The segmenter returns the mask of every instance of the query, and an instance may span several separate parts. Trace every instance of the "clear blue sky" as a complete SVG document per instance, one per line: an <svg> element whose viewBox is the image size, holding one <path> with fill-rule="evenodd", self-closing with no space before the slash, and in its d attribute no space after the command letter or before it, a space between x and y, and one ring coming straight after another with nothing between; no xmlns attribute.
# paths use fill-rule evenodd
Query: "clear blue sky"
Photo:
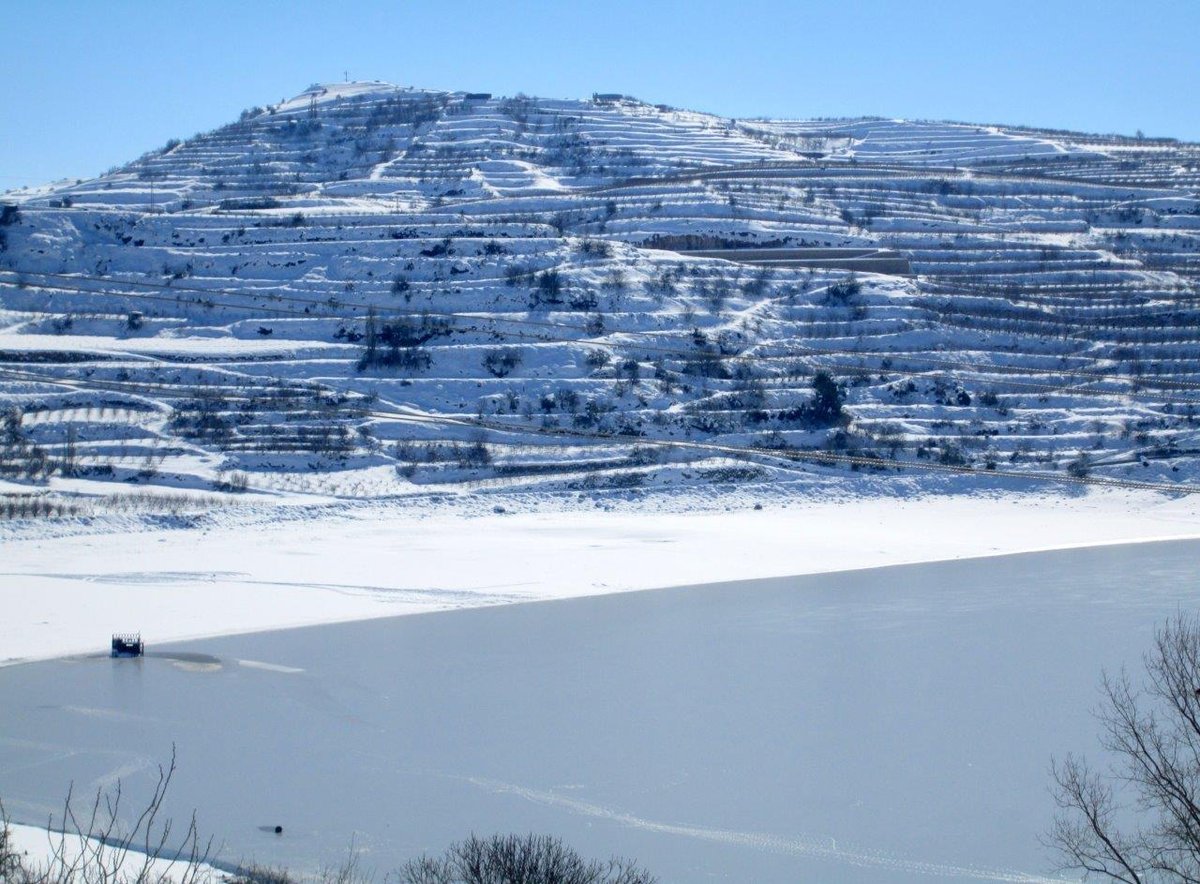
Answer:
<svg viewBox="0 0 1200 884"><path fill-rule="evenodd" d="M824 0L818 3L776 0L590 0L325 2L259 0L137 3L120 0L0 0L5 29L0 40L0 189L54 178L92 176L166 142L232 121L244 107L291 97L313 82L351 78L437 88L578 98L599 91L627 92L646 100L734 116L891 116L1007 123L1200 139L1200 0Z"/></svg>

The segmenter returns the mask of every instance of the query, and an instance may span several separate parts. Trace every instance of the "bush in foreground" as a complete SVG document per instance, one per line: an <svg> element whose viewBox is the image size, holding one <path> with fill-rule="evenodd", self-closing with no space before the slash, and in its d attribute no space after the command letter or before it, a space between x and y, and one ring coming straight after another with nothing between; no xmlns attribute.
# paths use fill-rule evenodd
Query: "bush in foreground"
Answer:
<svg viewBox="0 0 1200 884"><path fill-rule="evenodd" d="M0 803L0 884L209 884L215 880L230 884L296 884L309 879L317 884L368 884L374 877L361 869L353 844L345 862L310 877L295 877L285 869L252 864L240 866L234 874L220 872L210 863L212 840L200 839L194 814L182 833L172 837L172 821L161 818L165 797L176 769L174 747L169 766L159 768L158 781L148 802L135 812L132 823L121 823L123 791L119 782L111 791L98 790L87 806L79 807L69 790L60 819L49 819L48 854L43 860L25 858L14 846L7 818ZM474 835L450 847L442 856L417 858L386 878L404 884L656 884L657 879L631 861L615 858L606 862L585 859L554 836L532 835L494 835L484 840Z"/></svg>
<svg viewBox="0 0 1200 884"><path fill-rule="evenodd" d="M27 860L13 845L7 820L0 805L0 881L4 884L210 884L217 881L234 884L368 884L374 876L359 867L359 855L352 849L345 863L312 876L297 877L285 869L252 864L238 867L235 873L222 873L209 864L211 842L202 843L197 833L194 816L177 846L167 847L172 823L157 820L174 768L173 759L169 768L161 770L158 786L131 831L117 834L121 792L99 793L87 812L79 817L69 795L58 833L52 819L48 842L49 856L40 862ZM450 847L442 856L415 859L384 880L407 884L656 884L658 879L629 860L614 858L605 862L586 859L553 836L531 835L494 835L485 839L474 835Z"/></svg>
<svg viewBox="0 0 1200 884"><path fill-rule="evenodd" d="M90 802L79 804L69 790L59 819L49 818L46 857L40 861L28 861L13 845L7 817L0 804L0 882L11 884L203 884L212 878L213 869L209 864L212 842L200 839L194 814L182 832L173 833L172 821L160 818L165 797L176 768L174 748L169 766L159 767L158 780L146 804L133 812L132 822L122 822L123 791L119 782L111 791L98 790Z"/></svg>
<svg viewBox="0 0 1200 884"><path fill-rule="evenodd" d="M474 835L452 846L438 858L424 857L411 861L399 871L400 884L655 884L656 878L630 861L616 858L604 862L585 859L554 836L530 835L494 835L485 839Z"/></svg>

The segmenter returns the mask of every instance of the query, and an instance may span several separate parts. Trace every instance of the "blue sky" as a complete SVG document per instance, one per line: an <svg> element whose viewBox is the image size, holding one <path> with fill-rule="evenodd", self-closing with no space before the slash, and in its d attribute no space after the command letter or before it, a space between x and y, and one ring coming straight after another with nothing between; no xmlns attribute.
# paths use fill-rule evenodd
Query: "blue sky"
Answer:
<svg viewBox="0 0 1200 884"><path fill-rule="evenodd" d="M405 85L564 97L611 91L729 116L833 116L878 115L1024 124L1107 132L1144 133L1200 140L1200 52L1200 0L1004 0L997 2L922 0L825 0L819 3L766 0L607 0L408 2L205 1L193 3L0 0L5 25L0 64L0 189L62 177L90 177L166 142L231 121L244 108L293 96L315 81L378 79Z"/></svg>

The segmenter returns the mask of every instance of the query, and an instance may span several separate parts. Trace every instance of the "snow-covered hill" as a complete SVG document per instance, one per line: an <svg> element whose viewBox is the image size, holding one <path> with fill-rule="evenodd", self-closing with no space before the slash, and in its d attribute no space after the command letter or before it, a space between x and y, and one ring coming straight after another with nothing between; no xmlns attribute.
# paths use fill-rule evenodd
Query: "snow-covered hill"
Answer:
<svg viewBox="0 0 1200 884"><path fill-rule="evenodd" d="M211 505L257 492L262 500L506 491L607 493L765 482L777 487L885 483L898 472L971 485L987 473L1024 489L1029 477L1195 489L1200 365L1200 145L991 126L887 120L731 120L610 95L575 101L424 91L371 82L313 86L288 102L246 111L237 123L169 145L94 180L5 194L0 223L0 515Z"/></svg>

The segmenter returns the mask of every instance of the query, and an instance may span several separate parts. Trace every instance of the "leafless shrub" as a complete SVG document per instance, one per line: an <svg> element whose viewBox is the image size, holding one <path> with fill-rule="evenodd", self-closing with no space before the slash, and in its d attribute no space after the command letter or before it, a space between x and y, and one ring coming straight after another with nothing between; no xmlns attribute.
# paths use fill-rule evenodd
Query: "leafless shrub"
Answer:
<svg viewBox="0 0 1200 884"><path fill-rule="evenodd" d="M514 347L503 347L487 351L482 360L482 365L489 373L498 378L504 377L520 366L522 359L520 351Z"/></svg>
<svg viewBox="0 0 1200 884"><path fill-rule="evenodd" d="M585 859L554 836L531 835L499 835L483 838L472 835L464 841L452 845L444 855L436 858L424 857L409 862L399 872L400 884L654 884L657 879L631 861L615 858L605 862Z"/></svg>
<svg viewBox="0 0 1200 884"><path fill-rule="evenodd" d="M298 884L297 880L286 869L254 864L239 867L237 872L230 880L229 884Z"/></svg>
<svg viewBox="0 0 1200 884"><path fill-rule="evenodd" d="M159 766L158 779L151 796L129 826L122 821L123 790L119 782L111 791L98 790L90 806L78 807L72 790L68 791L60 818L48 820L49 857L43 864L26 864L10 847L7 819L2 820L4 834L0 839L0 864L3 868L3 880L19 884L166 884L196 884L209 880L212 841L200 837L194 813L180 836L173 838L174 821L162 818L165 797L176 769L174 748L168 767Z"/></svg>

